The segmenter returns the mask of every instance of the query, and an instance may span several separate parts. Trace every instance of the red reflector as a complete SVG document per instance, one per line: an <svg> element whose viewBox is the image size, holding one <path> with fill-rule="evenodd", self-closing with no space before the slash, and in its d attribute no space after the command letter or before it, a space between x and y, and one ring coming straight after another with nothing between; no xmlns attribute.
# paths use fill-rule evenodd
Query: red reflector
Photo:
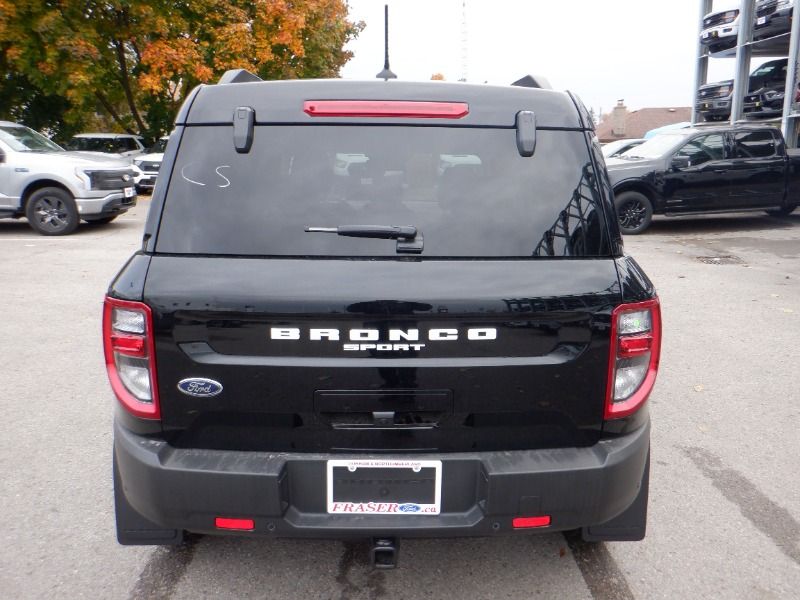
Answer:
<svg viewBox="0 0 800 600"><path fill-rule="evenodd" d="M650 350L652 343L652 336L649 334L645 335L620 337L619 342L619 356L625 358L641 354L642 354Z"/></svg>
<svg viewBox="0 0 800 600"><path fill-rule="evenodd" d="M215 525L218 529L241 530L254 530L254 519L241 519L231 518L215 517Z"/></svg>
<svg viewBox="0 0 800 600"><path fill-rule="evenodd" d="M135 356L144 357L145 355L145 338L142 336L131 336L115 334L111 334L111 338L112 350Z"/></svg>
<svg viewBox="0 0 800 600"><path fill-rule="evenodd" d="M517 517L512 520L513 528L517 529L528 528L545 527L550 525L551 521L551 517L547 514L542 516L528 517Z"/></svg>
<svg viewBox="0 0 800 600"><path fill-rule="evenodd" d="M303 111L313 117L391 117L461 119L469 113L468 103L458 102L391 101L317 100L304 101Z"/></svg>

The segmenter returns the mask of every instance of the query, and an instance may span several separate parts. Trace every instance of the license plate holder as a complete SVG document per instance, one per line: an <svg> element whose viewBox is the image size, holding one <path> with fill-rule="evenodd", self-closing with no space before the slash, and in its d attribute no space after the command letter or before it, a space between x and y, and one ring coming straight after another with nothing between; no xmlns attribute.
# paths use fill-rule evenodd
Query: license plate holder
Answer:
<svg viewBox="0 0 800 600"><path fill-rule="evenodd" d="M385 459L333 459L327 461L327 514L392 515L439 515L441 508L441 480L442 464L440 460Z"/></svg>

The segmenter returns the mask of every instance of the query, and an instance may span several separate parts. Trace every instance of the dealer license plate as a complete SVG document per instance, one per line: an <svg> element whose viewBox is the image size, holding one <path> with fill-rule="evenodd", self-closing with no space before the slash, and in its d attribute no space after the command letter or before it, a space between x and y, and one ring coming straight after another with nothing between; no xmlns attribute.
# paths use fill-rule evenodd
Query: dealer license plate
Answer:
<svg viewBox="0 0 800 600"><path fill-rule="evenodd" d="M124 197L128 198L132 197L136 195L135 188L131 187L129 188L124 188Z"/></svg>
<svg viewBox="0 0 800 600"><path fill-rule="evenodd" d="M327 510L329 514L382 514L439 515L441 506L441 460L347 459L327 460Z"/></svg>
<svg viewBox="0 0 800 600"><path fill-rule="evenodd" d="M757 19L757 25L762 25L766 23L767 19L767 17L761 17Z"/></svg>

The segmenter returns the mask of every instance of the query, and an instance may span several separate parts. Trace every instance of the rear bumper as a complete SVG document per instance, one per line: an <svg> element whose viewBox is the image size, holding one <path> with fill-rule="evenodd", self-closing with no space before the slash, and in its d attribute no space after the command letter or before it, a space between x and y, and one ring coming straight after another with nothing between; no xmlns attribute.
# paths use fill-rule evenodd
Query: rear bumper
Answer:
<svg viewBox="0 0 800 600"><path fill-rule="evenodd" d="M415 459L442 459L442 511L440 515L331 515L326 512L326 459L348 457L343 455L241 452L173 448L164 442L137 436L116 423L114 446L120 485L128 504L139 514L161 527L200 533L222 533L214 527L216 516L254 519L255 529L241 534L286 537L310 537L423 536L436 537L493 535L512 532L511 520L517 516L551 515L551 525L535 531L559 531L603 523L623 512L637 497L648 456L650 423L622 437L602 441L591 447L502 452L413 455Z"/></svg>

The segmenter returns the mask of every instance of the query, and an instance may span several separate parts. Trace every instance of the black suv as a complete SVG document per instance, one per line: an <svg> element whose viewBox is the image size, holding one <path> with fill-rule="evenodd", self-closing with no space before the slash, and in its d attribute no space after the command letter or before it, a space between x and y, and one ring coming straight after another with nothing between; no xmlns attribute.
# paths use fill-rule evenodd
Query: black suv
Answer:
<svg viewBox="0 0 800 600"><path fill-rule="evenodd" d="M660 311L653 285L623 249L603 160L586 110L572 94L533 88L434 83L323 81L261 82L241 71L212 86L200 86L186 99L167 147L141 246L112 283L105 303L104 334L107 368L117 402L114 433L114 469L118 540L124 544L180 543L184 532L295 537L374 537L373 561L382 566L394 565L396 537L493 535L580 529L587 540L637 540L644 536L649 476L649 420L647 404L659 363Z"/></svg>
<svg viewBox="0 0 800 600"><path fill-rule="evenodd" d="M696 108L705 121L716 121L725 120L730 117L732 103L733 79L703 85L698 90ZM749 77L748 92L755 93L765 92L774 87L781 87L785 85L788 59L784 58L767 62L755 69ZM756 109L755 104L756 100L750 98L744 101L751 104L751 113ZM748 105L744 104L746 111Z"/></svg>

